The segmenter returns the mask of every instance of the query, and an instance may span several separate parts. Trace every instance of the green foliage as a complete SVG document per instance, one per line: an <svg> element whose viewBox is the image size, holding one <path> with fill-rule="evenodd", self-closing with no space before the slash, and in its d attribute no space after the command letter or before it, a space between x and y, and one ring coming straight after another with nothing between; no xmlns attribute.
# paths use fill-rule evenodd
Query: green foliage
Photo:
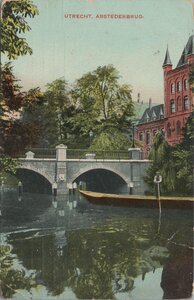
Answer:
<svg viewBox="0 0 194 300"><path fill-rule="evenodd" d="M186 150L180 144L180 147L176 147L175 151L173 153L173 159L175 160L177 173L176 174L176 182L177 190L181 191L180 192L192 195L193 193L193 183L194 185L193 178L192 160L192 155L190 151Z"/></svg>
<svg viewBox="0 0 194 300"><path fill-rule="evenodd" d="M109 120L116 125L124 125L128 124L126 117L130 117L133 113L133 109L131 95L131 90L128 84L122 85L118 84L119 76L118 71L111 65L102 67L98 67L95 71L88 73L81 78L77 82L77 100L79 104L83 110L88 110L92 112L92 116L99 121L105 121Z"/></svg>
<svg viewBox="0 0 194 300"><path fill-rule="evenodd" d="M4 172L9 172L7 173L15 174L18 166L19 164L19 162L17 160L5 155L2 155L0 158L0 175Z"/></svg>
<svg viewBox="0 0 194 300"><path fill-rule="evenodd" d="M73 102L70 93L70 89L66 81L61 79L58 79L47 85L47 89L44 94L40 95L37 99L37 101L31 102L26 105L23 112L23 121L26 125L29 121L34 124L38 125L39 131L37 141L37 145L41 147L45 147L54 146L59 143L69 144L69 140L74 137L69 138L70 133L72 136L72 127L70 124L69 120L74 113L75 115L75 110Z"/></svg>
<svg viewBox="0 0 194 300"><path fill-rule="evenodd" d="M74 107L71 100L70 94L70 90L66 81L59 79L47 85L47 89L43 96L43 105L44 105L41 118L42 122L42 130L43 140L45 136L48 144L49 145L55 145L60 142L66 143L68 134L70 129L69 123L69 119L74 111Z"/></svg>
<svg viewBox="0 0 194 300"><path fill-rule="evenodd" d="M119 85L118 81L119 77L117 70L112 66L100 67L96 70L81 77L71 89L68 85L66 81L62 79L58 79L47 85L47 89L39 103L35 102L30 106L26 107L22 118L26 120L30 118L40 124L40 139L43 146L53 146L59 143L63 143L72 148L88 148L91 143L90 132L92 131L94 136L93 143L97 147L102 147L108 150L126 148L129 144L124 132L126 132L131 122L130 119L133 113L133 107L131 97L131 88L127 85Z"/></svg>
<svg viewBox="0 0 194 300"><path fill-rule="evenodd" d="M70 90L65 80L57 80L52 84L48 86L49 88L44 95L44 101L46 102L46 106L44 110L44 119L47 124L45 124L44 129L45 135L51 145L55 145L60 142L65 143L68 147L77 148L85 148L89 143L89 134L90 128L93 128L94 121L91 113L90 112L90 100L86 101L86 106L84 110L82 110L77 106L75 98L75 90ZM52 90L50 89L52 85Z"/></svg>
<svg viewBox="0 0 194 300"><path fill-rule="evenodd" d="M47 84L47 89L44 95L44 98L48 101L48 105L52 106L53 109L55 106L55 110L58 112L62 112L69 104L68 89L67 83L66 81L61 79L57 79L51 83Z"/></svg>
<svg viewBox="0 0 194 300"><path fill-rule="evenodd" d="M194 183L194 176L193 172L194 164L194 110L190 115L183 131L184 132L184 136L183 140L181 144L176 146L173 152L173 158L175 161L177 173L176 175L177 179L177 190L185 194L188 194L193 195Z"/></svg>
<svg viewBox="0 0 194 300"><path fill-rule="evenodd" d="M182 147L185 149L189 150L191 146L194 146L194 111L192 111L183 130L184 138L183 142L182 143Z"/></svg>
<svg viewBox="0 0 194 300"><path fill-rule="evenodd" d="M134 113L130 86L126 84L120 85L119 80L120 77L117 70L111 65L102 67L98 67L94 72L90 72L83 76L77 81L73 91L72 96L76 109L76 113L70 119L70 125L75 136L81 136L85 137L89 136L89 132L92 130L96 138L95 140L96 146L103 144L106 144L105 149L109 143L110 147L112 144L107 137L109 135L107 130L114 127L115 130L124 131L128 129L131 123L130 119ZM116 142L117 146L120 144ZM113 136L117 139L116 135ZM120 132L119 136L121 136Z"/></svg>
<svg viewBox="0 0 194 300"><path fill-rule="evenodd" d="M153 192L154 190L154 183L153 181L155 176L157 172L161 175L163 179L161 185L161 186L163 193L173 193L175 190L176 181L175 176L175 171L174 162L172 158L172 149L166 142L162 133L159 132L155 135L154 139L154 143L149 157L153 162L147 171L147 175L145 176L145 180L149 186L151 191Z"/></svg>
<svg viewBox="0 0 194 300"><path fill-rule="evenodd" d="M26 18L32 18L38 14L37 7L29 0L19 0L17 1L13 1L5 3L3 7L2 20L0 25L1 37L1 52L6 54L9 59L15 59L21 55L26 55L27 53L32 54L32 50L29 46L26 40L22 35L27 32L31 29L26 20Z"/></svg>
<svg viewBox="0 0 194 300"><path fill-rule="evenodd" d="M95 138L94 139L90 147L89 148L90 150L94 150L99 149L103 151L114 150L127 150L131 145L126 135L117 129L113 127L114 128L109 128L103 131Z"/></svg>
<svg viewBox="0 0 194 300"><path fill-rule="evenodd" d="M193 111L187 121L186 125L184 129L184 137L182 143L173 147L167 144L163 136L159 133L155 135L153 147L149 158L153 161L150 167L148 168L147 173L145 180L149 186L152 193L154 189L154 185L153 180L156 173L159 172L161 176L162 174L163 180L161 184L162 192L166 194L185 195L193 195L194 180L193 175L193 168L194 158L193 154L194 130L194 113Z"/></svg>

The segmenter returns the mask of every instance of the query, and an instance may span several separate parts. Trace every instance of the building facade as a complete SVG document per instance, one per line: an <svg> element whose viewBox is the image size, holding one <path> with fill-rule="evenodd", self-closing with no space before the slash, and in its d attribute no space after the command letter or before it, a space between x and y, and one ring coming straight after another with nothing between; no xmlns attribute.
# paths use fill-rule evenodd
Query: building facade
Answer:
<svg viewBox="0 0 194 300"><path fill-rule="evenodd" d="M155 106L151 106L151 100L149 107L145 110L136 127L136 131L135 138L141 143L145 159L147 158L153 143L154 136L157 131L161 131L164 133L166 141L171 145L175 145L181 142L183 135L183 129L189 116L192 111L194 102L191 87L189 83L189 76L191 68L194 63L194 35L191 35L182 53L176 68L173 69L172 63L170 57L168 47L167 49L165 59L163 64L164 80L164 104L160 104Z"/></svg>

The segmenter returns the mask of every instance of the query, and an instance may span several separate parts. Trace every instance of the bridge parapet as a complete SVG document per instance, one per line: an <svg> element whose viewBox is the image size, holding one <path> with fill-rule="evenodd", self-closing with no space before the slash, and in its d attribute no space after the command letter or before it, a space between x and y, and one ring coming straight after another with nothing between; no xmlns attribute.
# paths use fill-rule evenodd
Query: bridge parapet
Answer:
<svg viewBox="0 0 194 300"><path fill-rule="evenodd" d="M66 146L62 144L57 146L56 145L56 149L52 148L32 148L26 149L26 159L55 159L58 161L63 161L71 159L85 159L89 160L91 159L100 160L98 159L105 160L141 160L143 159L141 153L142 155L140 148L130 148L127 150L110 151L96 150L91 151L87 149L67 149L67 146ZM22 154L20 157L24 157Z"/></svg>
<svg viewBox="0 0 194 300"><path fill-rule="evenodd" d="M112 150L113 151L93 150L93 151L82 149L67 149L67 159L86 159L105 160L128 160L133 159L140 160L142 159L141 150L138 148L131 148L127 150L120 150L116 151Z"/></svg>
<svg viewBox="0 0 194 300"><path fill-rule="evenodd" d="M47 159L54 158L52 159L56 158L56 149L52 148L29 148L25 150L25 155L20 155L20 158L24 158L25 157L26 159L39 158L37 159L49 158ZM34 155L31 154L33 153Z"/></svg>

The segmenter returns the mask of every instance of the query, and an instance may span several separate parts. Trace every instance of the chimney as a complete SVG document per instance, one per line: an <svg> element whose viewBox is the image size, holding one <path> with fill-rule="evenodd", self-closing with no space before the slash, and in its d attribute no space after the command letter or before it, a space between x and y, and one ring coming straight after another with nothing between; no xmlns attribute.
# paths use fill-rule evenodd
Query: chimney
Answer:
<svg viewBox="0 0 194 300"><path fill-rule="evenodd" d="M138 93L137 96L137 103L140 103L140 93Z"/></svg>
<svg viewBox="0 0 194 300"><path fill-rule="evenodd" d="M153 99L149 98L149 109L151 109L152 105L152 100Z"/></svg>

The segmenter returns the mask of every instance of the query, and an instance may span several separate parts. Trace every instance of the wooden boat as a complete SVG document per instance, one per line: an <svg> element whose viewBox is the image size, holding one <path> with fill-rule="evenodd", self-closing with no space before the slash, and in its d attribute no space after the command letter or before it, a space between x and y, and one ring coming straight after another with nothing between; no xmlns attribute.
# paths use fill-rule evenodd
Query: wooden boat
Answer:
<svg viewBox="0 0 194 300"><path fill-rule="evenodd" d="M111 194L101 193L89 191L85 191L79 190L80 194L84 196L90 203L98 205L103 205L124 206L146 207L157 207L158 205L158 199L154 196L133 195ZM176 208L192 208L193 206L194 201L194 197L184 197L172 196L174 197L161 196L160 199L161 203L163 207L170 207L172 206Z"/></svg>

